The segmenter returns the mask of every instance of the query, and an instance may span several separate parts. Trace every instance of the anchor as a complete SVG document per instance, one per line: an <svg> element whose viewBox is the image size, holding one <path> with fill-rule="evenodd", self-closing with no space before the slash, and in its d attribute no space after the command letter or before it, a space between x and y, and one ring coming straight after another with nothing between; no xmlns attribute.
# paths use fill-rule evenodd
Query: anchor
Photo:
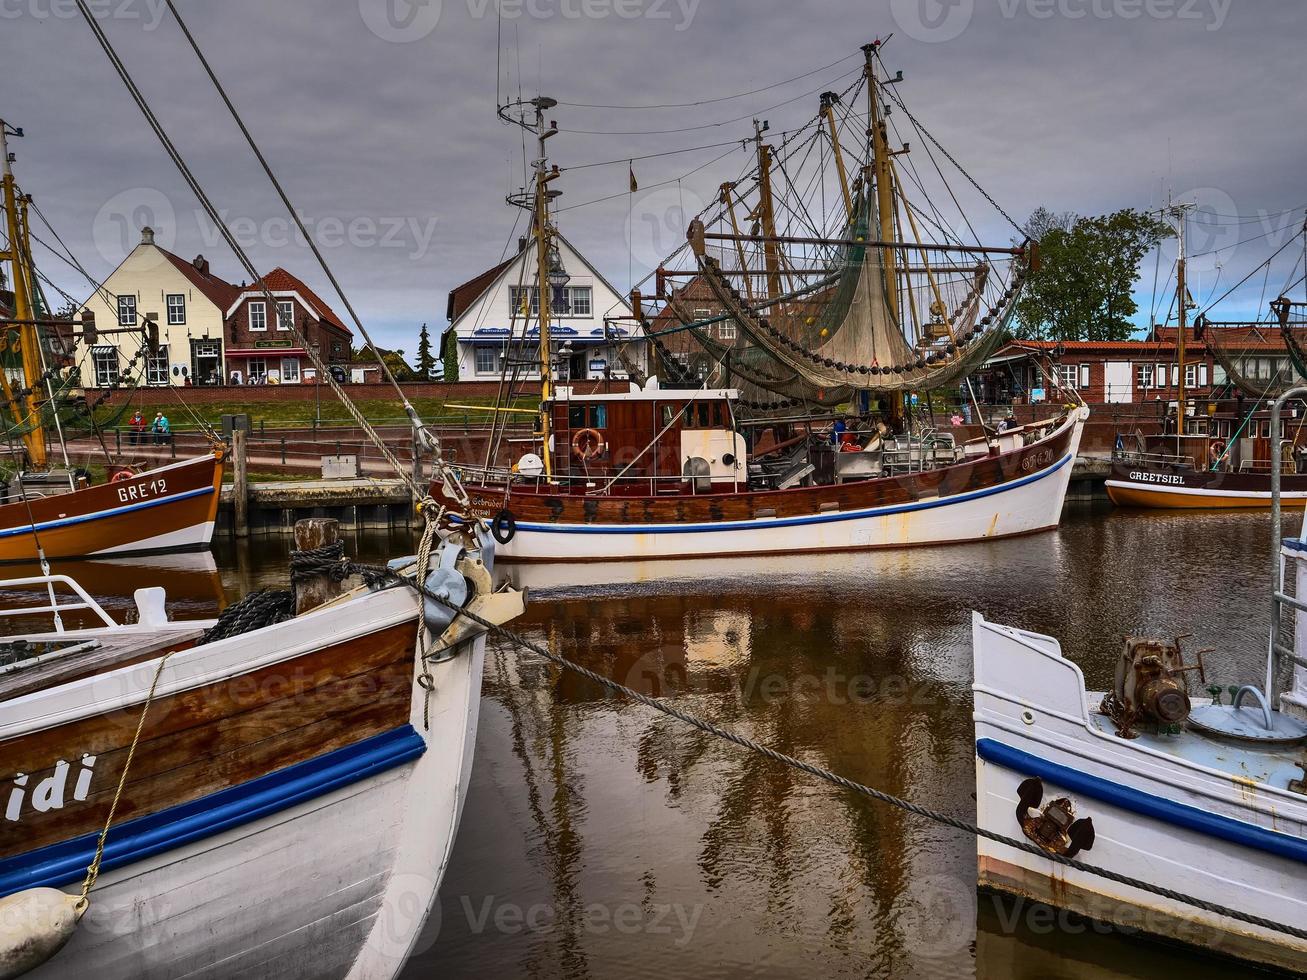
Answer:
<svg viewBox="0 0 1307 980"><path fill-rule="evenodd" d="M1043 800L1044 790L1042 779L1031 777L1022 781L1017 788L1019 802L1016 811L1018 821L1027 838L1049 853L1069 858L1073 857L1082 850L1092 850L1095 834L1091 818L1075 819L1073 805L1068 798L1062 797L1052 800L1041 811L1033 812Z"/></svg>

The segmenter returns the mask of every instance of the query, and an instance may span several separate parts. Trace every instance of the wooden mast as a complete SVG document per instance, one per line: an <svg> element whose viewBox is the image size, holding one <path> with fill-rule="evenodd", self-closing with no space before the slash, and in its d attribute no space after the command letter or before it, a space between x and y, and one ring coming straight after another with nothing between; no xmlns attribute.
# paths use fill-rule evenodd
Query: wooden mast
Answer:
<svg viewBox="0 0 1307 980"><path fill-rule="evenodd" d="M548 219L549 182L558 176L558 171L548 171L545 141L558 131L552 126L546 131L544 123L544 111L557 105L554 99L541 96L532 101L535 107L535 127L538 143L538 158L534 164L536 172L535 201L533 212L537 250L537 280L540 372L541 376L541 404L540 413L543 463L546 479L553 477L552 453L550 449L552 400L552 357L550 333L551 298L548 264L551 232Z"/></svg>
<svg viewBox="0 0 1307 980"><path fill-rule="evenodd" d="M846 219L851 222L854 216L852 199L839 141L836 117L834 111L834 105L839 99L838 94L832 91L821 94L821 108L828 124L834 159L836 165L839 183L846 211Z"/></svg>
<svg viewBox="0 0 1307 980"><path fill-rule="evenodd" d="M773 201L770 175L772 147L762 142L762 135L769 127L767 123L754 120L759 176L759 200L756 216L761 225L764 237L764 264L766 273L767 299L774 299L781 294L779 251L777 247Z"/></svg>
<svg viewBox="0 0 1307 980"><path fill-rule="evenodd" d="M7 140L10 130L0 119L0 165L3 175L3 194L9 250L2 254L11 264L16 319L19 323L19 348L24 376L23 391L10 401L15 420L22 433L30 467L41 470L47 463L47 449L40 412L40 404L36 397L37 381L41 375L39 341L31 299L30 250L19 216L15 180L11 168ZM21 135L21 130L13 130L14 135Z"/></svg>
<svg viewBox="0 0 1307 980"><path fill-rule="evenodd" d="M1185 234L1185 211L1194 205L1188 204L1173 206L1172 213L1177 219L1178 241L1177 272L1177 296L1178 318L1177 353L1178 370L1177 387L1177 414L1176 421L1177 455L1182 455L1182 440L1184 435L1186 411L1186 354L1187 298Z"/></svg>
<svg viewBox="0 0 1307 980"><path fill-rule="evenodd" d="M869 103L870 133L873 157L872 168L877 198L880 238L882 242L897 242L893 212L895 205L892 173L886 126L883 117L875 59L880 41L863 46ZM885 291L892 319L898 322L899 308L896 248L891 245L883 249Z"/></svg>

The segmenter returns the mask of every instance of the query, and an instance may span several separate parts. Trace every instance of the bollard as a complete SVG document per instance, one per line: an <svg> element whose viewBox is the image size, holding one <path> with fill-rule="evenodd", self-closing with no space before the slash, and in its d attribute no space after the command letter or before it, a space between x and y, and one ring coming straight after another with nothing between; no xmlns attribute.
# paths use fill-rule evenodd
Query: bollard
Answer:
<svg viewBox="0 0 1307 980"><path fill-rule="evenodd" d="M340 595L342 591L342 584L331 576L318 574L298 577L291 582L295 595L297 615L317 607ZM309 518L297 521L294 527L294 542L296 551L308 551L339 542L339 521L328 518Z"/></svg>
<svg viewBox="0 0 1307 980"><path fill-rule="evenodd" d="M248 537L248 479L247 456L247 433L241 429L236 429L231 433L234 482L233 488L234 508L234 530L236 537Z"/></svg>
<svg viewBox="0 0 1307 980"><path fill-rule="evenodd" d="M283 434L281 438L281 463L284 467L287 462L286 438Z"/></svg>

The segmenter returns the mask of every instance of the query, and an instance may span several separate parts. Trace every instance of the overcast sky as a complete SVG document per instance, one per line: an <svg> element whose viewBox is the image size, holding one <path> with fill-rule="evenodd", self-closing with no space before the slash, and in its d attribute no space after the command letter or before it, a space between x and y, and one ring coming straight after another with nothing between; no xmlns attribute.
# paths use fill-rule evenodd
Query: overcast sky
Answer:
<svg viewBox="0 0 1307 980"><path fill-rule="evenodd" d="M560 212L559 228L622 290L683 239L682 201L690 213L744 164L739 152L675 184L656 188L730 149L705 149L635 163L642 190L629 199L626 157L744 138L757 112L779 132L813 116L817 95L857 67L858 45L893 33L884 61L907 76L900 92L923 122L1018 221L1039 205L1086 213L1159 206L1169 193L1204 207L1190 234L1195 257L1193 293L1200 304L1219 296L1300 229L1307 200L1303 119L1307 104L1307 5L1298 0L526 0L479 0L301 0L282 2L180 0L179 7L300 210L308 217L354 304L382 343L413 353L420 322L442 330L447 290L500 260L518 216L503 198L522 178L521 134L494 115L497 87L581 104L686 103L754 90L829 64L830 69L751 96L694 108L642 111L559 106L552 114L564 132L549 143L561 166L620 159L621 164L573 170L560 181L563 207L615 195L613 200ZM238 282L245 278L162 152L70 0L0 0L0 116L28 134L12 142L18 179L94 277L106 276L138 238L139 223L154 223L160 243L188 258L202 251L217 273ZM261 268L285 265L339 307L308 252L289 234L280 205L160 0L91 0L106 29L166 126ZM1290 245L1265 286L1260 273L1216 311L1232 316L1250 313L1282 287L1301 245ZM64 289L84 300L86 283L41 250L37 260ZM1139 294L1145 321L1152 294L1153 261L1147 260ZM1000 244L1009 233L997 215L979 215ZM652 133L737 119L742 120L681 133Z"/></svg>

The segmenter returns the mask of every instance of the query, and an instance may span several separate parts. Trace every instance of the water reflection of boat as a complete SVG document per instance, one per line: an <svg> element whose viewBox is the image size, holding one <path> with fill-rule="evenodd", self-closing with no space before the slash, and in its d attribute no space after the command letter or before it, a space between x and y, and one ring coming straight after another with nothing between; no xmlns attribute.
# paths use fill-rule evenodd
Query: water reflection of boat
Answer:
<svg viewBox="0 0 1307 980"><path fill-rule="evenodd" d="M184 620L214 618L226 604L222 580L215 558L210 552L186 552L96 560L86 559L59 559L50 563L52 573L67 576L77 581L107 610L120 618L135 609L133 596L136 590L167 583L169 617ZM33 562L15 566L10 570L14 578L41 575L41 568ZM22 601L18 596L0 591L0 611ZM89 623L84 614L76 622Z"/></svg>

